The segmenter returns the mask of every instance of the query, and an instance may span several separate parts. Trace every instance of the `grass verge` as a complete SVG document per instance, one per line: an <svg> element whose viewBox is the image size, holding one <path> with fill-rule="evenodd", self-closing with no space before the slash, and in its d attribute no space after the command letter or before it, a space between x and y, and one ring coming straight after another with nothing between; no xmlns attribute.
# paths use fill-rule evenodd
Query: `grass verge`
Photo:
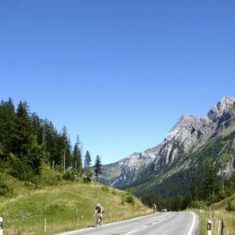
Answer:
<svg viewBox="0 0 235 235"><path fill-rule="evenodd" d="M112 222L147 214L150 212L138 199L126 192L95 183L88 184L78 183L68 183L55 186L47 186L40 189L32 190L26 190L24 193L10 199L5 199L1 198L0 214L4 219L4 235L23 235L32 234L37 235L46 234L50 234L77 229L85 227L91 227L95 225L94 213L94 209L97 202L101 203L104 207L104 223Z"/></svg>
<svg viewBox="0 0 235 235"><path fill-rule="evenodd" d="M208 210L193 210L195 213L199 215L200 219L200 235L206 235L207 233L207 222L209 219L212 223L212 235L222 234L222 226L223 228L223 234L230 235L235 235L235 195L232 196L222 201L212 205ZM223 227L222 225L223 222Z"/></svg>

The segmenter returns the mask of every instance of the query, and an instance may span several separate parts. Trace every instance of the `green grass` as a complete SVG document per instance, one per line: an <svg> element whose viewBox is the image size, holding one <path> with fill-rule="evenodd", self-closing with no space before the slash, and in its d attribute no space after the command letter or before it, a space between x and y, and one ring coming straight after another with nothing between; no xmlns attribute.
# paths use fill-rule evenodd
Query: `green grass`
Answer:
<svg viewBox="0 0 235 235"><path fill-rule="evenodd" d="M207 221L210 220L212 221L212 233L213 235L220 234L221 223L223 219L225 233L223 234L235 235L235 193L234 195L219 202L214 204L207 210L193 210L199 215L200 219L200 235L206 235L207 233ZM230 210L228 210L228 205L230 205Z"/></svg>
<svg viewBox="0 0 235 235"><path fill-rule="evenodd" d="M4 219L4 235L11 235L15 234L19 235L23 234L52 234L64 231L87 227L94 226L94 209L97 202L101 203L104 207L104 223L116 221L149 213L148 208L144 207L140 201L126 192L120 191L119 190L95 183L87 184L77 182L60 184L56 186L45 186L41 188L31 190L29 186L25 187L21 182L14 182L20 184L16 188L15 196L11 198L6 198L0 197L0 214ZM47 223L47 232L44 233L44 224L45 218ZM129 197L133 197L131 201Z"/></svg>
<svg viewBox="0 0 235 235"><path fill-rule="evenodd" d="M206 211L204 210L193 209L194 212L199 216L200 220L199 235L207 235L207 225L208 215Z"/></svg>

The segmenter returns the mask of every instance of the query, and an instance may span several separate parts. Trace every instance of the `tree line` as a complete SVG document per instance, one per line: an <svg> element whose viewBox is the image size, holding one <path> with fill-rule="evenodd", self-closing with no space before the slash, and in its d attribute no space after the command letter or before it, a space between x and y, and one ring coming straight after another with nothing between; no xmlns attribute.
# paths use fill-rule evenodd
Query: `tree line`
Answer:
<svg viewBox="0 0 235 235"><path fill-rule="evenodd" d="M178 194L175 191L175 196L167 197L162 197L155 193L150 194L143 197L143 202L150 206L154 203L157 205L159 210L165 208L176 211L180 210L184 210L191 207L194 208L204 208L210 206L211 204L221 200L232 195L235 191L235 173L228 179L224 177L218 176L215 164L211 161L207 160L204 164L200 169L200 172L194 169L190 169L191 174L187 173L184 177L187 177L189 186L184 194ZM170 187L167 184L166 187ZM177 183L180 184L180 182Z"/></svg>
<svg viewBox="0 0 235 235"><path fill-rule="evenodd" d="M0 106L0 171L4 171L21 180L29 180L36 176L40 175L41 173L43 163L48 165L52 169L64 173L69 171L81 178L85 168L86 172L91 169L91 158L88 150L84 159L84 166L83 168L80 140L78 135L74 145L72 146L66 127L63 128L61 132L57 131L52 122L46 119L42 119L35 113L31 113L26 102L20 102L16 108L11 98L7 101L1 101ZM97 180L99 175L101 172L101 163L100 156L97 155L94 169Z"/></svg>

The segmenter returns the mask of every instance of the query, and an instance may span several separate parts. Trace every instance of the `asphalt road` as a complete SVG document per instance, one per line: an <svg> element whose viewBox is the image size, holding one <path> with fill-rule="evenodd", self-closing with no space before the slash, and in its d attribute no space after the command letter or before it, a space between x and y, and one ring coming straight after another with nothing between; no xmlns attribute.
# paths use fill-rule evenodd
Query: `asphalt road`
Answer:
<svg viewBox="0 0 235 235"><path fill-rule="evenodd" d="M156 234L165 235L199 235L198 231L199 221L197 215L191 212L164 212L160 213L156 213L152 215L119 222L110 224L103 225L100 227L89 228L70 232L60 234L67 235L158 235Z"/></svg>

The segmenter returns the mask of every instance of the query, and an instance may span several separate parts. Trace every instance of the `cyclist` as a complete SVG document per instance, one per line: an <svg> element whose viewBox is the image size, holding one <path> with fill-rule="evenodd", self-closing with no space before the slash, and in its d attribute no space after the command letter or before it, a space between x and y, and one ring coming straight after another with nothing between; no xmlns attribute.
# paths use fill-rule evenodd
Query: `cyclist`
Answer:
<svg viewBox="0 0 235 235"><path fill-rule="evenodd" d="M96 226L101 226L103 218L103 214L104 210L102 206L98 203L97 204L95 210L96 224Z"/></svg>

